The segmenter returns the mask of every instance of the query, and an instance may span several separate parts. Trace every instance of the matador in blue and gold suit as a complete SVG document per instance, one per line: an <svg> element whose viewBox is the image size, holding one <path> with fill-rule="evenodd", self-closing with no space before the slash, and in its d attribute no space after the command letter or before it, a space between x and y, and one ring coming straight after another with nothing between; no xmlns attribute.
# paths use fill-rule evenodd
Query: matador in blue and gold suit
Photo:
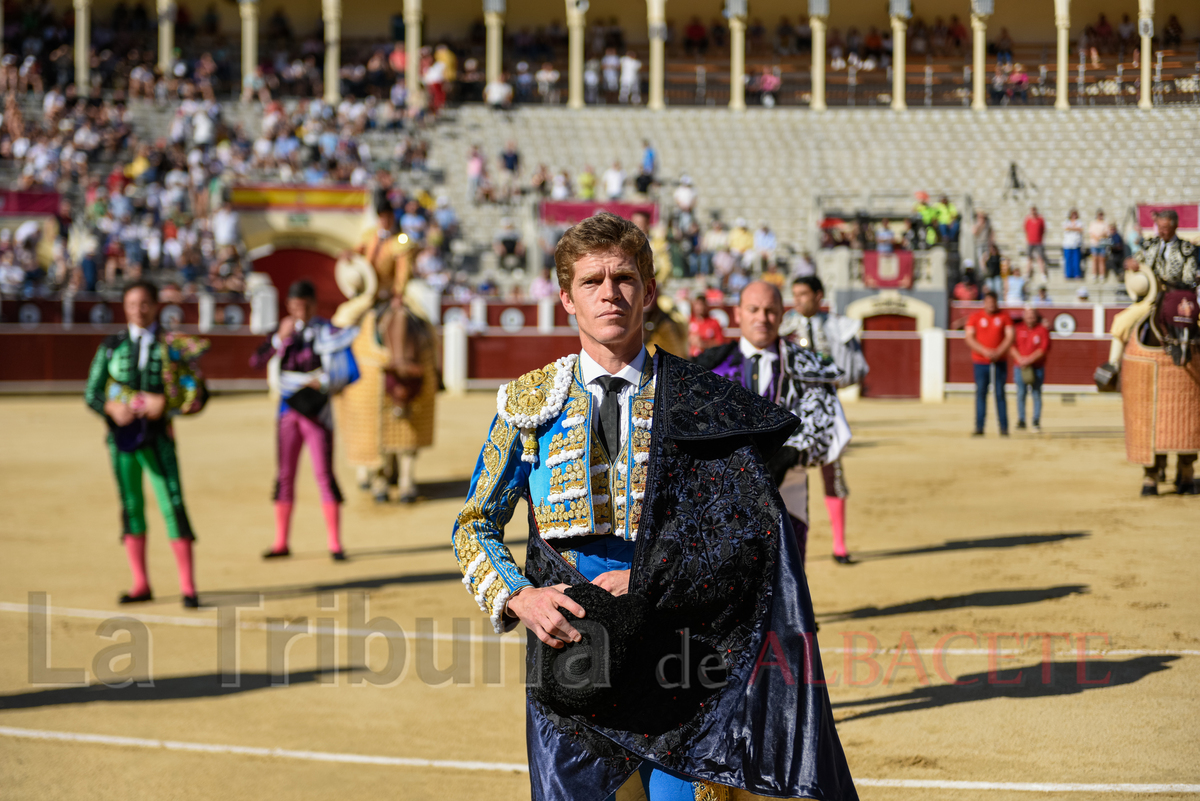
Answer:
<svg viewBox="0 0 1200 801"><path fill-rule="evenodd" d="M858 798L836 732L822 673L810 598L789 518L765 464L801 423L795 416L735 384L661 350L631 362L622 404L620 448L610 457L601 434L597 400L588 387L586 354L568 356L505 385L498 393L498 406L453 533L453 546L468 590L499 633L517 625L505 612L506 600L525 587L586 584L605 571L630 569L629 594L644 596L657 630L688 638L693 651L722 655L727 671L723 685L694 693L669 726L647 723L644 709L597 715L557 712L527 689L527 738L532 797L536 801L603 801L608 798L643 798L637 773L648 783L649 798L744 799L758 796L851 801ZM523 573L502 540L519 498L530 504L530 539ZM528 654L531 677L541 643L530 633Z"/></svg>

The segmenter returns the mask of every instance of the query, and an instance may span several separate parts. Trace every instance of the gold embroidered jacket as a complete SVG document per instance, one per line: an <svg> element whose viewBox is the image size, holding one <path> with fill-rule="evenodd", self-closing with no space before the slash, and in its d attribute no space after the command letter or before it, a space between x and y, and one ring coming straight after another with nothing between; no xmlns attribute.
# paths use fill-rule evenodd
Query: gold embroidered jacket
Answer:
<svg viewBox="0 0 1200 801"><path fill-rule="evenodd" d="M496 414L473 475L465 506L457 518L452 543L468 589L499 632L504 629L503 608L511 594L530 584L520 572L503 540L503 531L521 497L527 497L538 532L547 540L611 533L629 540L636 539L645 489L654 405L654 359L648 359L638 389L632 400L622 450L611 459L592 426L594 398L581 381L576 354L529 373L499 389Z"/></svg>

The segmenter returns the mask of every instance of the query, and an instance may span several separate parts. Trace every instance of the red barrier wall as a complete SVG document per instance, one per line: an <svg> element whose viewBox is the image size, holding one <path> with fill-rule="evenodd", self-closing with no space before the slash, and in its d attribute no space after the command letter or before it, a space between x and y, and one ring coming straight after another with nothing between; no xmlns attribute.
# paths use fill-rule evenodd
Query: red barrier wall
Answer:
<svg viewBox="0 0 1200 801"><path fill-rule="evenodd" d="M36 306L40 314L40 325L55 325L66 322L63 317L63 302L59 299L35 299L24 300L5 300L0 310L0 323L18 323L20 310L27 305ZM78 326L92 327L91 315L96 307L105 307L108 321L100 326L112 324L120 325L125 323L123 307L119 300L102 300L93 295L85 299L77 298L72 305L70 322ZM162 309L175 304L182 312L181 325L197 325L199 321L199 307L197 302L191 301L177 304L163 303ZM232 306L240 307L243 321L248 325L251 307L248 302L228 302L218 299L215 306L218 312Z"/></svg>
<svg viewBox="0 0 1200 801"><path fill-rule="evenodd" d="M58 214L59 200L59 194L55 192L40 192L5 190L0 190L0 215L32 215L36 214L53 215Z"/></svg>
<svg viewBox="0 0 1200 801"><path fill-rule="evenodd" d="M1106 331L1093 332L1093 306L1089 304L1073 304L1057 306L1038 306L1037 310L1044 320L1048 329L1052 330L1055 319L1064 314L1073 318L1075 322L1075 333L1107 333L1112 317L1126 306L1105 306ZM984 305L980 302L968 302L954 301L950 305L949 330L963 330L968 317ZM1001 309L1008 312L1016 321L1021 319L1023 306L1009 304L1001 304Z"/></svg>
<svg viewBox="0 0 1200 801"><path fill-rule="evenodd" d="M91 362L101 342L111 333L119 331L120 327L111 327L102 331L83 331L41 330L0 332L0 351L6 355L0 361L0 382L65 381L86 381ZM264 338L254 335L212 333L205 335L211 342L211 348L201 362L207 376L216 379L236 379L265 378L265 372L251 369L247 361Z"/></svg>
<svg viewBox="0 0 1200 801"><path fill-rule="evenodd" d="M1110 340L1085 334L1062 337L1051 334L1051 349L1046 361L1045 384L1070 385L1077 384L1084 388L1094 386L1093 375L1096 368L1107 360ZM947 383L974 383L973 370L970 352L960 332L950 332L947 343ZM1009 378L1011 382L1011 363Z"/></svg>
<svg viewBox="0 0 1200 801"><path fill-rule="evenodd" d="M559 358L579 351L579 337L573 334L550 334L538 336L511 335L503 336L473 336L468 339L468 376L472 379L511 379L543 366Z"/></svg>

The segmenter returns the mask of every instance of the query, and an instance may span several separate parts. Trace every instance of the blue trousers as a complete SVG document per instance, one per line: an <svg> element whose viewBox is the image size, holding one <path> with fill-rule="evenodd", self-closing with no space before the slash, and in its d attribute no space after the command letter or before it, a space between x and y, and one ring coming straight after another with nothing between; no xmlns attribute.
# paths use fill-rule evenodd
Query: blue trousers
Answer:
<svg viewBox="0 0 1200 801"><path fill-rule="evenodd" d="M1063 249L1063 261L1064 277L1068 279L1075 279L1082 278L1081 266L1081 249L1076 248L1070 249Z"/></svg>
<svg viewBox="0 0 1200 801"><path fill-rule="evenodd" d="M586 539L577 546L569 549L569 556L574 558L576 568L590 581L605 572L630 569L634 553L635 543L615 536L605 536ZM694 787L690 779L678 777L651 763L645 762L639 772L639 777L633 781L641 780L650 801L695 801Z"/></svg>
<svg viewBox="0 0 1200 801"><path fill-rule="evenodd" d="M1042 386L1044 381L1045 367L1034 367L1034 381L1033 385L1027 385L1024 381L1021 368L1014 365L1013 374L1017 392L1017 409L1019 422L1023 424L1026 419L1026 396L1027 392L1032 395L1033 411L1033 425L1039 425L1042 407Z"/></svg>
<svg viewBox="0 0 1200 801"><path fill-rule="evenodd" d="M976 431L982 432L985 426L987 402L989 383L994 382L995 399L1000 432L1007 433L1008 425L1005 390L1007 367L1006 361L1002 360L991 364L985 365L973 364L976 389L975 397L976 403Z"/></svg>

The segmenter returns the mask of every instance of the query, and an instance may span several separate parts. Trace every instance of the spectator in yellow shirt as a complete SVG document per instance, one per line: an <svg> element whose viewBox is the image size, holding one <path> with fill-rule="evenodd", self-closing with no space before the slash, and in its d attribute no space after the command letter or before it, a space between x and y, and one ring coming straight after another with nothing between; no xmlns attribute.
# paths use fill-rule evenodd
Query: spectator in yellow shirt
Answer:
<svg viewBox="0 0 1200 801"><path fill-rule="evenodd" d="M434 56L434 60L444 65L444 83L451 84L456 81L457 75L457 58L453 52L444 44L439 44L435 49Z"/></svg>
<svg viewBox="0 0 1200 801"><path fill-rule="evenodd" d="M745 260L748 254L753 254L754 239L753 234L748 230L747 221L743 218L738 218L733 229L730 230L728 249L737 256L739 260Z"/></svg>
<svg viewBox="0 0 1200 801"><path fill-rule="evenodd" d="M150 166L150 162L148 156L149 146L143 144L139 148L135 156L125 168L125 176L132 181L136 181Z"/></svg>
<svg viewBox="0 0 1200 801"><path fill-rule="evenodd" d="M583 200L591 201L595 199L596 177L593 166L588 165L578 177L577 181L578 187L578 195Z"/></svg>

